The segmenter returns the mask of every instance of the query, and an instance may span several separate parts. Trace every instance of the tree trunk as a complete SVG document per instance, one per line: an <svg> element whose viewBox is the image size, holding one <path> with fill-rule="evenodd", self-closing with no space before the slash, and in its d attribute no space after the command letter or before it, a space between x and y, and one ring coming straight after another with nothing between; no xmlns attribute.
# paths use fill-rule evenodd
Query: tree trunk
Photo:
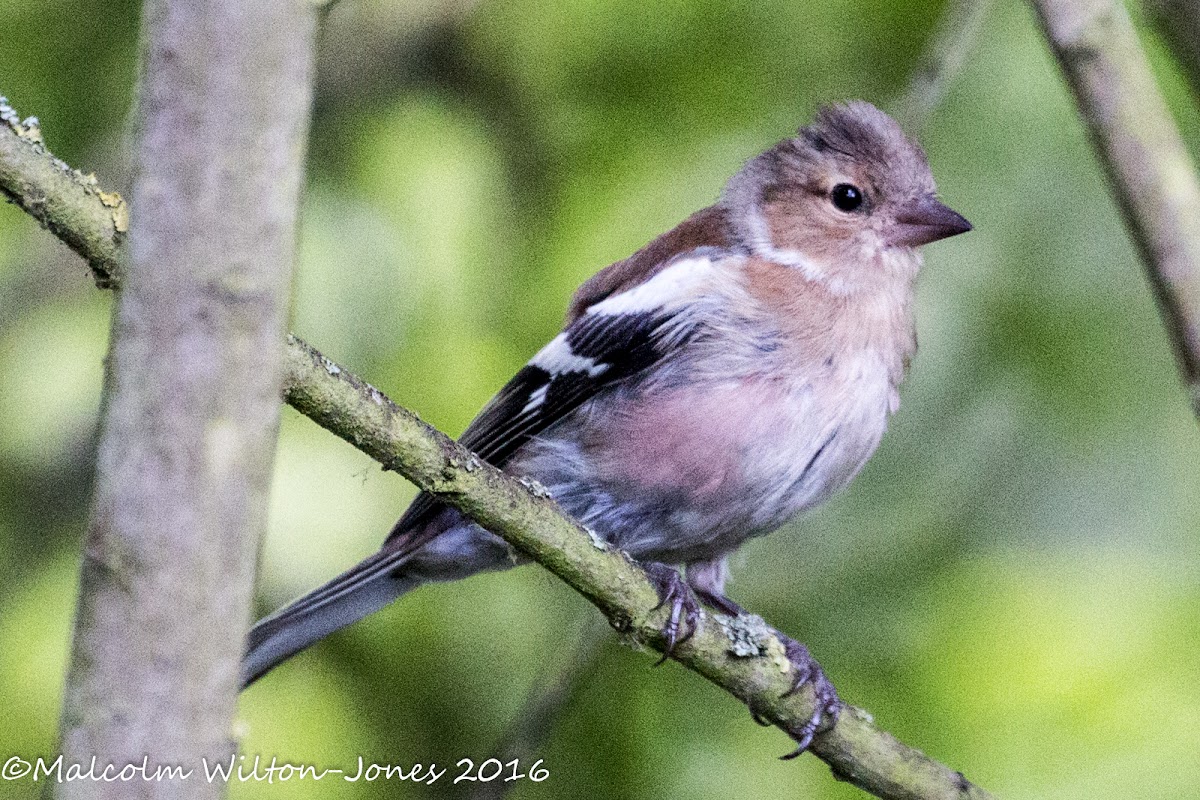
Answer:
<svg viewBox="0 0 1200 800"><path fill-rule="evenodd" d="M63 715L64 765L96 763L95 774L108 765L179 766L194 773L186 779L70 782L59 786L60 797L219 797L225 786L205 780L203 760L228 762L236 747L231 737L243 640L249 621L257 550L265 522L280 404L286 313L310 101L316 8L303 0L146 0L135 177L128 254L114 311L92 513L83 558L81 589Z"/></svg>

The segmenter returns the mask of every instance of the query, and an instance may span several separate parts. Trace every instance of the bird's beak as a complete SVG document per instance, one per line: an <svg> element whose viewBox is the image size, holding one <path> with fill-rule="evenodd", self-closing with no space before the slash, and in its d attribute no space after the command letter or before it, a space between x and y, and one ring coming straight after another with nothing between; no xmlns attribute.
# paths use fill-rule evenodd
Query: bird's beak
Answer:
<svg viewBox="0 0 1200 800"><path fill-rule="evenodd" d="M972 225L962 216L931 196L925 195L907 202L896 215L894 221L883 233L889 245L915 247L923 245L972 230Z"/></svg>

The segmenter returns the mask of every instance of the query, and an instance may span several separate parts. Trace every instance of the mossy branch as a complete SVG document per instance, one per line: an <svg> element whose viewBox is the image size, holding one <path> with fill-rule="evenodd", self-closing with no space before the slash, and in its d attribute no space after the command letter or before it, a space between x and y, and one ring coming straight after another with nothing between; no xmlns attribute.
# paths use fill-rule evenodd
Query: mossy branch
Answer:
<svg viewBox="0 0 1200 800"><path fill-rule="evenodd" d="M114 287L119 266L118 253L129 222L127 205L118 193L101 191L94 174L85 175L52 156L44 145L38 120L34 116L22 121L4 97L0 95L0 190L7 199L19 206L87 261L99 288Z"/></svg>
<svg viewBox="0 0 1200 800"><path fill-rule="evenodd" d="M464 513L561 578L599 608L627 641L661 650L664 612L654 611L658 595L643 570L623 553L606 545L560 511L536 484L516 481L488 464L292 335L285 350L285 399L295 409L373 458ZM694 637L676 649L675 660L737 697L763 719L785 730L799 727L815 710L811 691L785 698L791 667L773 630L757 617L730 618L709 613ZM848 706L835 726L817 736L810 749L840 777L879 797L895 800L984 800L991 796L957 773L881 731L866 712ZM111 266L120 243L108 208L97 194L77 190L73 181L39 163L53 158L42 147L19 136L11 126L0 126L0 185L26 209L25 193L48 200L34 205L42 215L38 219L57 235L61 230L109 287L117 282ZM750 655L733 655L734 641L741 651Z"/></svg>
<svg viewBox="0 0 1200 800"><path fill-rule="evenodd" d="M1193 412L1200 418L1200 183L1193 163L1158 86L1124 5L1118 0L1031 0L1049 43L1072 90L1079 111L1146 270L1191 397Z"/></svg>

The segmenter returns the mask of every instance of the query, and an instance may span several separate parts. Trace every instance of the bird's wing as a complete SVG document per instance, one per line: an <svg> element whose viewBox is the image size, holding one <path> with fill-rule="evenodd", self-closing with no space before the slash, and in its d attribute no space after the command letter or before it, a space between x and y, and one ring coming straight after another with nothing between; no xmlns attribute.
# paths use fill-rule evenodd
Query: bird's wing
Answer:
<svg viewBox="0 0 1200 800"><path fill-rule="evenodd" d="M698 311L714 276L732 254L728 249L701 247L674 256L633 286L609 292L571 318L565 329L531 359L478 415L459 441L493 466L502 468L521 446L562 419L599 392L662 361L701 333L703 314ZM408 557L442 531L429 523L445 506L428 493L420 493L394 528L381 550L348 571L258 623L250 633L248 651L243 663L245 686L280 661L353 618L378 609L409 586L398 578Z"/></svg>
<svg viewBox="0 0 1200 800"><path fill-rule="evenodd" d="M646 281L606 297L575 316L563 330L525 365L477 416L458 441L493 466L502 468L519 448L605 388L633 376L670 355L697 334L700 324L693 297L701 292L722 259L729 257L729 251L706 246L677 255ZM421 493L395 525L386 542L386 549L410 553L434 535L422 533L426 524L443 506L429 494Z"/></svg>

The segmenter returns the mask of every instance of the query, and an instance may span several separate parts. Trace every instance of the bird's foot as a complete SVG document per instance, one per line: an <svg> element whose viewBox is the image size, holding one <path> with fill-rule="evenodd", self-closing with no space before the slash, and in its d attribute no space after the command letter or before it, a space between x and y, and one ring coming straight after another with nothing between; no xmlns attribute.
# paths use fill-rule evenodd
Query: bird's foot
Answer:
<svg viewBox="0 0 1200 800"><path fill-rule="evenodd" d="M666 645L661 659L657 662L656 666L661 665L672 655L676 646L685 642L693 636L698 627L701 609L694 593L676 569L661 563L651 562L644 565L658 592L659 602L654 608L668 607L670 611L667 621L662 630Z"/></svg>
<svg viewBox="0 0 1200 800"><path fill-rule="evenodd" d="M830 728L837 722L843 704L821 666L812 656L806 646L776 631L776 635L785 646L785 653L794 671L791 688L782 696L787 697L801 691L807 684L813 688L816 706L812 716L802 724L787 731L798 744L795 750L781 757L785 761L801 755L810 745L814 737L823 727Z"/></svg>

